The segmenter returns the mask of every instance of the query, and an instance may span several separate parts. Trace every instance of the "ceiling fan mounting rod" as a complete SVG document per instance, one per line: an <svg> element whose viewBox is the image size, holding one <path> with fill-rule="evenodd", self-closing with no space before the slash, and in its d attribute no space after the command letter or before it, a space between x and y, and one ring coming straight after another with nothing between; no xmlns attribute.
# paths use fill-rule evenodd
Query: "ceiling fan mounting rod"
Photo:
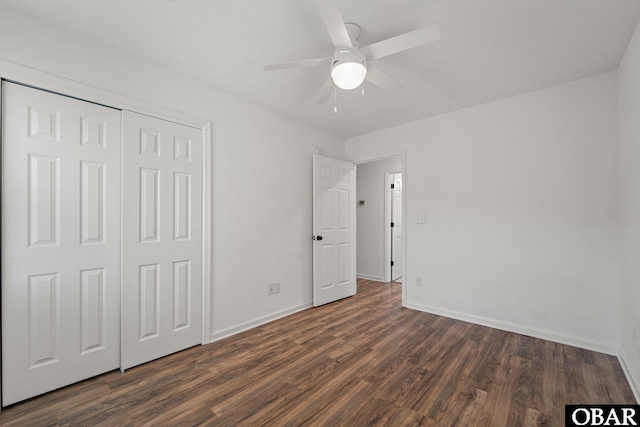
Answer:
<svg viewBox="0 0 640 427"><path fill-rule="evenodd" d="M354 23L349 22L344 24L346 28L348 34L350 38L353 45L357 46L356 42L358 41L361 34L361 30L360 26Z"/></svg>

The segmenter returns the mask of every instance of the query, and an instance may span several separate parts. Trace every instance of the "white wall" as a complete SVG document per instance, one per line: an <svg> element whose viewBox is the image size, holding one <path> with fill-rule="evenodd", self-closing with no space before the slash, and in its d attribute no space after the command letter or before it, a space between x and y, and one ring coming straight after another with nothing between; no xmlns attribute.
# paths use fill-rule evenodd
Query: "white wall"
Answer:
<svg viewBox="0 0 640 427"><path fill-rule="evenodd" d="M625 363L638 384L640 372L640 352L630 325L640 325L640 262L640 195L640 126L640 38L636 32L619 72L619 128L616 121L616 74L609 73L451 113L356 138L346 141L348 157L355 160L406 149L405 192L407 199L408 305L614 353L620 344ZM214 148L213 251L213 337L218 337L311 303L311 157L315 146L320 146L326 156L344 158L343 141L201 83L137 59L0 5L0 58L152 103L212 119ZM623 275L622 290L617 261L617 170L616 131L620 133L620 183ZM282 280L282 294L267 297L267 283ZM412 220L417 212L427 212L427 225L417 225ZM424 278L423 288L414 286L416 275Z"/></svg>
<svg viewBox="0 0 640 427"><path fill-rule="evenodd" d="M406 149L404 196L406 200L407 278L407 306L615 354L619 344L620 275L617 247L617 161L616 72L609 72L569 83L473 107L347 140L347 158L354 160ZM426 212L427 224L415 224L417 212ZM416 276L423 277L424 286L416 287Z"/></svg>
<svg viewBox="0 0 640 427"><path fill-rule="evenodd" d="M210 119L213 123L213 284L212 331L215 338L271 318L310 305L312 298L311 194L312 156L315 146L320 146L327 156L344 158L344 144L342 139L314 129L247 102L206 85L113 50L87 38L30 18L4 6L0 6L0 58L161 106ZM281 293L269 298L267 285L274 281L282 281Z"/></svg>
<svg viewBox="0 0 640 427"><path fill-rule="evenodd" d="M400 157L361 164L357 165L357 201L364 200L365 206L357 206L357 276L373 280L384 281L385 265L385 249L384 245L385 225L384 221L385 211L384 199L389 193L385 186L385 172L400 172L402 167L402 162Z"/></svg>
<svg viewBox="0 0 640 427"><path fill-rule="evenodd" d="M633 384L636 399L640 400L640 25L636 30L618 71L619 160L620 176L620 228L622 279L621 359Z"/></svg>

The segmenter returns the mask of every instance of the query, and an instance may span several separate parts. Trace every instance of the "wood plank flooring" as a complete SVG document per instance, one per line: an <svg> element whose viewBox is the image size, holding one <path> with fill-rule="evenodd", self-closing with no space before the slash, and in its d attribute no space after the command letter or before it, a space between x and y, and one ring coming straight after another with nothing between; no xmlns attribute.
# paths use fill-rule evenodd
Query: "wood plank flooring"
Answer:
<svg viewBox="0 0 640 427"><path fill-rule="evenodd" d="M0 426L86 425L125 426L129 425L178 426L212 425L217 426L449 426L508 427L563 426L565 403L599 403L633 404L635 400L615 357L402 308L400 302L402 285L359 281L357 296L314 309L307 310L209 345L196 347L129 370L125 374L115 371L4 409L0 415Z"/></svg>

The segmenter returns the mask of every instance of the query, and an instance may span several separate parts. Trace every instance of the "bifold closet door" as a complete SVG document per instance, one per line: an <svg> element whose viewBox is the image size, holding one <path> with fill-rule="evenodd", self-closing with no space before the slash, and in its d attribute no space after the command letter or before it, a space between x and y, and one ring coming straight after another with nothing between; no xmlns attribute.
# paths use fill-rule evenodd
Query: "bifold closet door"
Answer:
<svg viewBox="0 0 640 427"><path fill-rule="evenodd" d="M202 130L127 111L123 111L123 219L122 352L121 366L123 370L201 343L202 319L202 163L203 143Z"/></svg>
<svg viewBox="0 0 640 427"><path fill-rule="evenodd" d="M2 404L7 405L120 367L120 197L121 111L27 87L3 82L2 205Z"/></svg>

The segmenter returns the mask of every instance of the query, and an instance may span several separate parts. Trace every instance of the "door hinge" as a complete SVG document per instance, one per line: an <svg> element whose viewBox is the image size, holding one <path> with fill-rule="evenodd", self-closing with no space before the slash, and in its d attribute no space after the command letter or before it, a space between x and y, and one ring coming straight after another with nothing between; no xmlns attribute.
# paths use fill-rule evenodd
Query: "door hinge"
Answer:
<svg viewBox="0 0 640 427"><path fill-rule="evenodd" d="M394 189L395 187L395 185L393 184L391 184L391 189Z"/></svg>
<svg viewBox="0 0 640 427"><path fill-rule="evenodd" d="M393 229L394 225L394 222L391 222L391 226Z"/></svg>
<svg viewBox="0 0 640 427"><path fill-rule="evenodd" d="M394 264L394 261L391 261L391 265L393 268Z"/></svg>

